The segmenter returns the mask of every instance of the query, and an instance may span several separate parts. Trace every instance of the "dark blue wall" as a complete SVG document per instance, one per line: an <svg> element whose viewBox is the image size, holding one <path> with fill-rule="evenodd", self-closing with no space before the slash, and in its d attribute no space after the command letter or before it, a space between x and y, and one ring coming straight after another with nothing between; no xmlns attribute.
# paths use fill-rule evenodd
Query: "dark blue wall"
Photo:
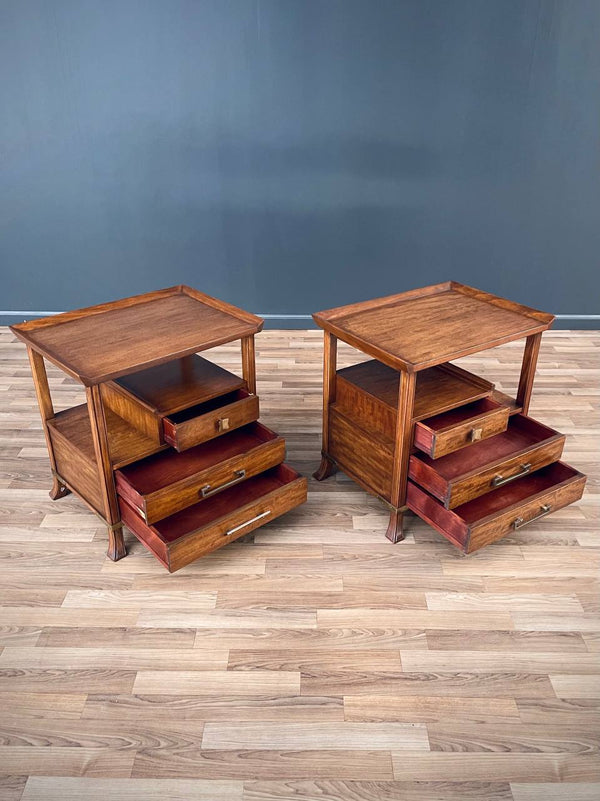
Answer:
<svg viewBox="0 0 600 801"><path fill-rule="evenodd" d="M558 313L595 314L600 293L600 1L589 0L0 0L1 146L0 259L3 310L61 310L182 282L263 313L302 313L452 278Z"/></svg>

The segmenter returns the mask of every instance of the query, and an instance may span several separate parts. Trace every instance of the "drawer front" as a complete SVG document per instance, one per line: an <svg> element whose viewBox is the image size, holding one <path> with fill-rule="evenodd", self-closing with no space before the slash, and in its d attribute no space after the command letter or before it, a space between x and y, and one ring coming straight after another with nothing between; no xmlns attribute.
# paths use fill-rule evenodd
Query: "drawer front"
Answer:
<svg viewBox="0 0 600 801"><path fill-rule="evenodd" d="M170 557L170 570L176 570L194 560L205 553L218 549L268 523L306 501L307 497L307 480L299 475L293 482L269 493L261 499L234 511L202 532L192 534L172 546Z"/></svg>
<svg viewBox="0 0 600 801"><path fill-rule="evenodd" d="M546 516L579 500L582 496L586 481L586 477L577 473L569 480L560 485L549 489L544 494L538 495L519 507L480 524L472 527L467 549L469 553L487 545Z"/></svg>
<svg viewBox="0 0 600 801"><path fill-rule="evenodd" d="M393 459L393 443L374 432L365 431L346 415L341 413L335 405L329 408L329 439L328 454L341 468L359 479L361 483L385 499L390 500Z"/></svg>
<svg viewBox="0 0 600 801"><path fill-rule="evenodd" d="M281 465L278 470L285 473L285 482L248 503L240 505L199 528L184 534L171 542L165 541L155 527L147 525L122 497L119 501L122 519L127 526L146 547L154 553L171 573L201 557L251 532L304 502L307 497L307 480L286 465Z"/></svg>
<svg viewBox="0 0 600 801"><path fill-rule="evenodd" d="M500 433L506 430L510 411L508 407L488 398L485 398L464 408L464 416L461 408L415 424L414 443L416 447L435 459ZM444 424L445 419L448 423Z"/></svg>
<svg viewBox="0 0 600 801"><path fill-rule="evenodd" d="M216 494L283 462L285 455L285 442L282 437L277 437L242 454L224 460L219 464L203 470L152 492L139 493L128 483L119 470L116 475L117 492L140 514L147 523L152 523Z"/></svg>
<svg viewBox="0 0 600 801"><path fill-rule="evenodd" d="M200 443L209 440L254 421L259 418L259 397L240 390L240 398L234 402L195 417L179 422L169 417L163 418L163 431L165 441L177 450L182 451Z"/></svg>
<svg viewBox="0 0 600 801"><path fill-rule="evenodd" d="M454 508L508 483L512 481L516 481L533 472L560 459L562 453L565 437L559 437L550 443L542 445L533 449L524 456L507 460L494 469L485 471L476 476L462 480L451 486L450 498L447 504L448 508Z"/></svg>
<svg viewBox="0 0 600 801"><path fill-rule="evenodd" d="M434 463L416 454L411 455L409 466L409 477L442 502L446 509L452 509L505 485L517 481L543 467L559 460L562 454L565 436L538 424L542 436L546 434L545 438L537 444L533 443L530 447L522 448L522 440L515 438L514 452L500 459L495 459L493 453L496 448L496 442L501 443L504 439L510 447L510 430L487 443L476 445L482 453L489 452L489 457L482 466L472 468L475 459L464 458L465 470L449 479L444 473L445 466L450 460L455 463L459 453ZM476 452L474 448L468 456L475 456Z"/></svg>
<svg viewBox="0 0 600 801"><path fill-rule="evenodd" d="M412 481L408 482L407 500L408 506L464 552L469 553L499 539L516 530L578 500L582 496L586 478L572 467L560 462L556 462L509 486L505 486L453 510L445 509L441 503Z"/></svg>

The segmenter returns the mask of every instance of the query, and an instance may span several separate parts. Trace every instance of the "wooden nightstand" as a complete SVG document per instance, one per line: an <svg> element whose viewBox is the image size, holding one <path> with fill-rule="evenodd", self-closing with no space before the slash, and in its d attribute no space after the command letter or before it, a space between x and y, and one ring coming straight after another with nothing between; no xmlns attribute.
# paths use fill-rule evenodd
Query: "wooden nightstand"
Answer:
<svg viewBox="0 0 600 801"><path fill-rule="evenodd" d="M108 556L115 561L126 555L122 529L123 521L171 572L253 530L306 500L306 480L284 463L285 442L258 422L259 400L256 391L254 335L262 329L263 321L256 316L185 286L179 286L12 326L11 330L27 345L54 481L50 496L55 500L73 491L108 525ZM55 414L50 396L44 357L85 386L87 403ZM235 375L198 356L197 352L240 339L243 377Z"/></svg>
<svg viewBox="0 0 600 801"><path fill-rule="evenodd" d="M527 417L542 332L549 328L555 317L452 281L412 291L317 313L312 317L324 331L324 389L322 462L314 477L323 481L337 466L367 490L381 498L391 508L387 537L393 542L401 541L403 513L410 508L466 553L473 551L546 514L581 498L586 477L559 461L565 437ZM517 397L512 399L494 389L494 385L452 364L451 360L522 338L526 341ZM375 359L336 372L337 338Z"/></svg>

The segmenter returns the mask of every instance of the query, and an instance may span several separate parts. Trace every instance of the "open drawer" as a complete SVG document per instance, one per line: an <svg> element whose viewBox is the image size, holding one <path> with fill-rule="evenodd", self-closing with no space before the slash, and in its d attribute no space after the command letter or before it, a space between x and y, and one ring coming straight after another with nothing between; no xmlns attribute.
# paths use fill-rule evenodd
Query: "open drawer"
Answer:
<svg viewBox="0 0 600 801"><path fill-rule="evenodd" d="M140 371L101 385L103 400L107 407L158 444L164 444L163 420L185 409L202 405L209 401L228 395L239 389L248 389L245 380L198 355L194 354Z"/></svg>
<svg viewBox="0 0 600 801"><path fill-rule="evenodd" d="M506 429L510 411L509 407L489 397L486 397L465 405L420 421L415 424L414 445L419 449L435 459L500 433Z"/></svg>
<svg viewBox="0 0 600 801"><path fill-rule="evenodd" d="M162 418L164 440L178 451L182 451L254 421L259 417L259 398L245 389L240 389L213 399Z"/></svg>
<svg viewBox="0 0 600 801"><path fill-rule="evenodd" d="M507 429L485 441L477 443L463 451L457 451L435 460L423 454L416 453L411 456L409 466L409 477L441 501L446 508L451 509L516 480L560 459L565 441L565 436L525 415L518 414L511 417Z"/></svg>
<svg viewBox="0 0 600 801"><path fill-rule="evenodd" d="M469 553L503 537L509 533L576 501L582 496L586 477L565 463L556 462L515 482L510 483L452 510L445 509L441 503L412 481L408 481L407 502L409 507L465 553Z"/></svg>
<svg viewBox="0 0 600 801"><path fill-rule="evenodd" d="M179 453L170 449L137 462L115 472L115 481L118 494L137 510L147 523L152 523L181 510L281 463L285 457L285 440L260 423L255 422L231 432L216 440L211 440Z"/></svg>
<svg viewBox="0 0 600 801"><path fill-rule="evenodd" d="M248 533L304 502L307 496L307 480L287 465L282 464L275 467L151 525L146 524L138 514L123 498L118 499L122 520L141 542L172 572Z"/></svg>

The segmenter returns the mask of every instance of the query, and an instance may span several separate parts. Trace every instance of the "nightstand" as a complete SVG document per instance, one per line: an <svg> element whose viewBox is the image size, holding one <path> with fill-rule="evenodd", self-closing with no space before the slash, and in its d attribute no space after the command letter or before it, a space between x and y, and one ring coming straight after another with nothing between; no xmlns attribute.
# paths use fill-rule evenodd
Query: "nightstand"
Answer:
<svg viewBox="0 0 600 801"><path fill-rule="evenodd" d="M560 460L565 437L527 416L542 333L551 326L554 316L452 281L442 284L316 313L312 317L324 331L324 380L322 462L314 477L323 481L338 467L391 509L387 536L393 543L402 539L403 512L412 510L463 551L469 553L581 497L586 477ZM496 390L493 384L451 363L455 359L519 339L526 339L517 397L511 398ZM337 338L374 358L370 361L336 371Z"/></svg>
<svg viewBox="0 0 600 801"><path fill-rule="evenodd" d="M256 393L254 335L263 328L261 318L183 285L12 326L13 333L26 342L54 479L50 496L55 500L73 490L108 527L108 556L115 561L126 555L122 529L123 522L170 572L260 527L306 500L306 480L284 462L285 442L259 422L259 399ZM86 387L86 404L54 413L44 361L46 358ZM234 375L200 356L198 352L235 340L241 340L242 376Z"/></svg>

